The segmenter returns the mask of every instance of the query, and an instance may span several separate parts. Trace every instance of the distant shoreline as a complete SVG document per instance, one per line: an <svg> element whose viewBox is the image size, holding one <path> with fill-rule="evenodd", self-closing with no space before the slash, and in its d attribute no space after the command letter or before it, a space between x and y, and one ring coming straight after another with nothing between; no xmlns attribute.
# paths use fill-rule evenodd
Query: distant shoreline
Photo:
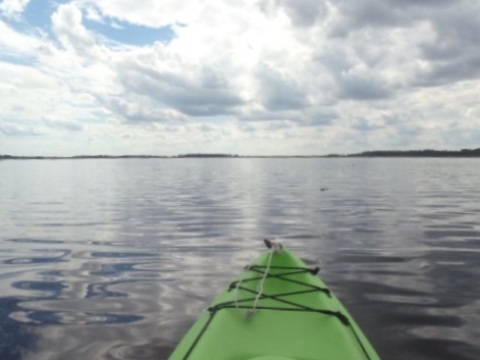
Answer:
<svg viewBox="0 0 480 360"><path fill-rule="evenodd" d="M480 148L475 149L449 150L417 150L395 151L386 150L372 151L367 151L359 153L349 154L308 155L252 155L248 156L231 154L220 154L198 153L169 156L151 155L122 155L118 156L108 155L90 155L68 156L26 156L0 155L0 160L42 160L101 159L173 159L196 158L343 158L366 157L380 157L411 158L415 157L434 158L457 157L465 158L480 157Z"/></svg>

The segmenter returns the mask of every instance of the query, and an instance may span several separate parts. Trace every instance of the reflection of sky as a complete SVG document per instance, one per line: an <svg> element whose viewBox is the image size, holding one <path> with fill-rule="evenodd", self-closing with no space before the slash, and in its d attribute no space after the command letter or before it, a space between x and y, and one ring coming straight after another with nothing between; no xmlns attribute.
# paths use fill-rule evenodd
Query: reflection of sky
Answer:
<svg viewBox="0 0 480 360"><path fill-rule="evenodd" d="M19 300L12 298L4 297L0 297L0 359L18 360L22 359L25 349L29 349L34 348L37 344L38 338L33 329L17 321L9 316L9 312L17 307Z"/></svg>
<svg viewBox="0 0 480 360"><path fill-rule="evenodd" d="M400 358L414 358L433 341L446 340L442 350L451 355L454 341L460 341L469 352L475 350L475 327L479 320L474 308L480 295L474 284L478 276L480 194L476 193L476 170L471 163L459 160L401 159L166 159L150 160L0 161L0 228L0 295L2 327L11 327L16 340L0 348L15 351L36 346L32 359L48 359L54 348L68 359L86 358L80 350L89 349L89 358L98 358L107 354L123 359L142 351L152 358L162 358L210 300L244 266L263 249L259 240L264 237L279 237L310 263L319 263L325 279L349 308L381 353L393 348Z"/></svg>

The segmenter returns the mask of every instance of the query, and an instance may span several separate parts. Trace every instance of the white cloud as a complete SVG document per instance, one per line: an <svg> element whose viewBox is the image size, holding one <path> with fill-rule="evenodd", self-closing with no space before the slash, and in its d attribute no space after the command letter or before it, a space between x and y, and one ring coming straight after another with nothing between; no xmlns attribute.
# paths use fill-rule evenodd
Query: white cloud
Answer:
<svg viewBox="0 0 480 360"><path fill-rule="evenodd" d="M49 112L52 105L56 103L58 98L61 94L61 88L56 80L29 66L4 63L0 62L0 73L8 75L3 77L0 87L0 93L2 100L2 118L7 119L20 121L25 120L33 120L38 119L41 115Z"/></svg>
<svg viewBox="0 0 480 360"><path fill-rule="evenodd" d="M3 0L0 4L0 10L4 16L8 18L19 19L19 17L27 6L30 1L31 0Z"/></svg>
<svg viewBox="0 0 480 360"><path fill-rule="evenodd" d="M0 21L0 54L4 57L16 58L22 61L28 60L36 55L36 50L41 44L40 40L27 34L23 34L12 29L8 24L1 20Z"/></svg>
<svg viewBox="0 0 480 360"><path fill-rule="evenodd" d="M217 0L193 1L81 0L57 5L51 17L52 35L22 30L0 21L0 68L2 101L0 112L4 139L15 132L29 135L29 129L54 137L69 133L76 146L61 145L63 150L77 151L87 144L89 150L107 153L109 143L112 152L129 153L132 147L142 153L176 153L229 150L245 154L323 153L357 151L373 148L412 148L442 144L446 147L470 147L480 140L478 117L480 106L472 94L478 93L480 73L479 24L480 5L460 0L454 8L448 1L386 1L369 0L361 4L352 0L337 3L308 0L268 0L229 2ZM169 25L176 34L171 41L138 46L124 44L96 31L91 22L112 24L119 23L128 34L128 23L159 29ZM27 2L4 2L1 9L6 14L7 9L24 9ZM41 143L38 135L31 141ZM454 132L459 140L449 137Z"/></svg>
<svg viewBox="0 0 480 360"><path fill-rule="evenodd" d="M83 25L82 22L83 15L81 9L79 9L76 3L61 4L52 16L52 25L57 38L65 49L75 51L79 56L96 55L93 52L97 49L94 35L87 30Z"/></svg>
<svg viewBox="0 0 480 360"><path fill-rule="evenodd" d="M100 23L104 23L105 22L104 19L97 9L98 8L92 7L86 7L85 11L86 13L85 15L86 19Z"/></svg>

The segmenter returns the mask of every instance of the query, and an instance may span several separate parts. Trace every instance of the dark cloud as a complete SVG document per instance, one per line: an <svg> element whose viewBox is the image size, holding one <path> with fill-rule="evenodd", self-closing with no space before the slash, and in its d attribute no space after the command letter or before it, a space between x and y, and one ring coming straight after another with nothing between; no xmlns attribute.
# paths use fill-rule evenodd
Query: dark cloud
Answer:
<svg viewBox="0 0 480 360"><path fill-rule="evenodd" d="M334 3L339 15L329 30L330 37L336 41L341 41L355 42L353 50L359 61L371 67L372 72L378 70L361 51L363 45L358 41L378 40L377 47L384 46L384 57L390 56L398 58L404 54L390 52L395 39L385 42L384 34L393 35L397 29L424 29L418 35L419 39L423 36L429 40L411 39L412 60L416 59L423 64L410 78L409 85L436 86L479 77L480 73L480 3L468 1L438 0L366 0L361 2L355 1L345 1ZM355 98L363 98L375 98L387 95L385 87L378 80L354 79L343 83L341 78L337 77L340 81L340 87L344 89L343 94ZM425 31L431 32L428 36ZM418 24L424 24L423 28Z"/></svg>
<svg viewBox="0 0 480 360"><path fill-rule="evenodd" d="M257 69L256 76L259 88L258 93L258 97L264 107L269 111L290 110L301 109L307 106L308 104L307 94L303 91L300 90L300 86L291 78L277 70L270 67L262 63Z"/></svg>
<svg viewBox="0 0 480 360"><path fill-rule="evenodd" d="M329 30L329 35L334 38L347 37L351 33L366 27L393 27L403 25L410 22L411 20L408 12L400 10L387 1L368 0L364 1L342 1L335 4L340 14L339 18L335 22Z"/></svg>
<svg viewBox="0 0 480 360"><path fill-rule="evenodd" d="M305 119L298 124L308 126L324 126L333 124L335 120L339 119L339 115L336 110L332 108L322 107L317 107L307 112Z"/></svg>
<svg viewBox="0 0 480 360"><path fill-rule="evenodd" d="M404 113L401 111L392 111L383 107L378 107L374 109L377 110L376 114L368 116L363 115L359 116L356 116L352 124L352 128L359 131L366 132L376 131L383 130L388 128L391 129L395 128L410 133L410 128L409 123L412 119L412 115L408 112ZM379 111L383 112L380 114L377 112Z"/></svg>
<svg viewBox="0 0 480 360"><path fill-rule="evenodd" d="M81 131L83 130L83 126L76 121L72 120L66 121L56 121L47 119L43 119L42 122L47 126L51 128L53 128L61 130L65 130L75 132Z"/></svg>
<svg viewBox="0 0 480 360"><path fill-rule="evenodd" d="M268 16L272 16L276 15L278 11L284 11L291 21L293 25L300 27L309 27L313 25L319 20L324 18L327 13L327 7L326 2L315 0L261 0L257 3L262 12Z"/></svg>
<svg viewBox="0 0 480 360"><path fill-rule="evenodd" d="M329 49L322 49L322 52L317 55L316 60L319 66L323 66L332 79L332 92L338 100L348 99L359 100L368 100L383 99L391 97L395 91L395 86L384 79L381 74L381 69L380 65L361 56L362 49L355 51L354 47L348 48L336 46Z"/></svg>
<svg viewBox="0 0 480 360"><path fill-rule="evenodd" d="M244 103L241 97L234 92L226 78L222 76L212 68L204 67L197 73L190 73L183 74L157 70L131 62L121 64L118 72L120 81L126 91L151 98L159 104L173 108L187 115L194 116L210 116L223 115L235 113L237 107Z"/></svg>
<svg viewBox="0 0 480 360"><path fill-rule="evenodd" d="M317 0L277 0L278 4L284 7L287 14L291 20L294 25L302 27L307 27L311 26L319 19L323 18L327 12L325 3Z"/></svg>
<svg viewBox="0 0 480 360"><path fill-rule="evenodd" d="M35 129L29 126L25 126L8 123L0 123L0 134L7 136L21 137L26 136L38 136L43 135L43 132L37 129Z"/></svg>
<svg viewBox="0 0 480 360"><path fill-rule="evenodd" d="M148 98L136 96L125 94L121 97L116 96L94 95L103 106L118 116L128 122L137 123L149 123L186 120L181 115L171 110L159 108L159 105L151 102Z"/></svg>
<svg viewBox="0 0 480 360"><path fill-rule="evenodd" d="M407 27L418 21L428 19L437 12L448 11L450 7L456 6L462 1L448 0L366 0L361 1L349 0L337 2L334 4L340 15L336 22L330 30L330 35L336 37L346 37L352 32L365 28L374 28L378 27L382 28Z"/></svg>
<svg viewBox="0 0 480 360"><path fill-rule="evenodd" d="M422 44L421 48L421 53L424 60L428 61L430 69L420 74L418 84L428 86L440 85L458 81L476 78L480 77L480 3L473 8L467 7L458 8L452 11L442 13L431 20L433 29L435 32L435 38L431 41Z"/></svg>
<svg viewBox="0 0 480 360"><path fill-rule="evenodd" d="M345 73L347 74L342 74L338 77L339 97L343 99L366 100L384 99L389 97L392 95L393 91L386 82L379 77L371 73L358 74L352 73L354 74Z"/></svg>
<svg viewBox="0 0 480 360"><path fill-rule="evenodd" d="M460 59L449 61L437 62L432 66L431 70L421 73L415 85L426 86L439 86L466 80L471 80L480 77L480 55L471 55L469 56L464 56Z"/></svg>

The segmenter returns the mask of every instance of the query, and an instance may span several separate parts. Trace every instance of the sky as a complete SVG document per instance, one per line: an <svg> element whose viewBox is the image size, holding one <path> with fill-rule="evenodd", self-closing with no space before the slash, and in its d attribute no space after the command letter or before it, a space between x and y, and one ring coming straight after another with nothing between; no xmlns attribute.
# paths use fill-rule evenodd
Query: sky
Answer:
<svg viewBox="0 0 480 360"><path fill-rule="evenodd" d="M0 154L49 156L146 154L171 155L190 153L226 153L244 155L312 155L353 153L369 150L456 149L480 147L480 2L476 0L238 0L2 0L0 4Z"/></svg>

